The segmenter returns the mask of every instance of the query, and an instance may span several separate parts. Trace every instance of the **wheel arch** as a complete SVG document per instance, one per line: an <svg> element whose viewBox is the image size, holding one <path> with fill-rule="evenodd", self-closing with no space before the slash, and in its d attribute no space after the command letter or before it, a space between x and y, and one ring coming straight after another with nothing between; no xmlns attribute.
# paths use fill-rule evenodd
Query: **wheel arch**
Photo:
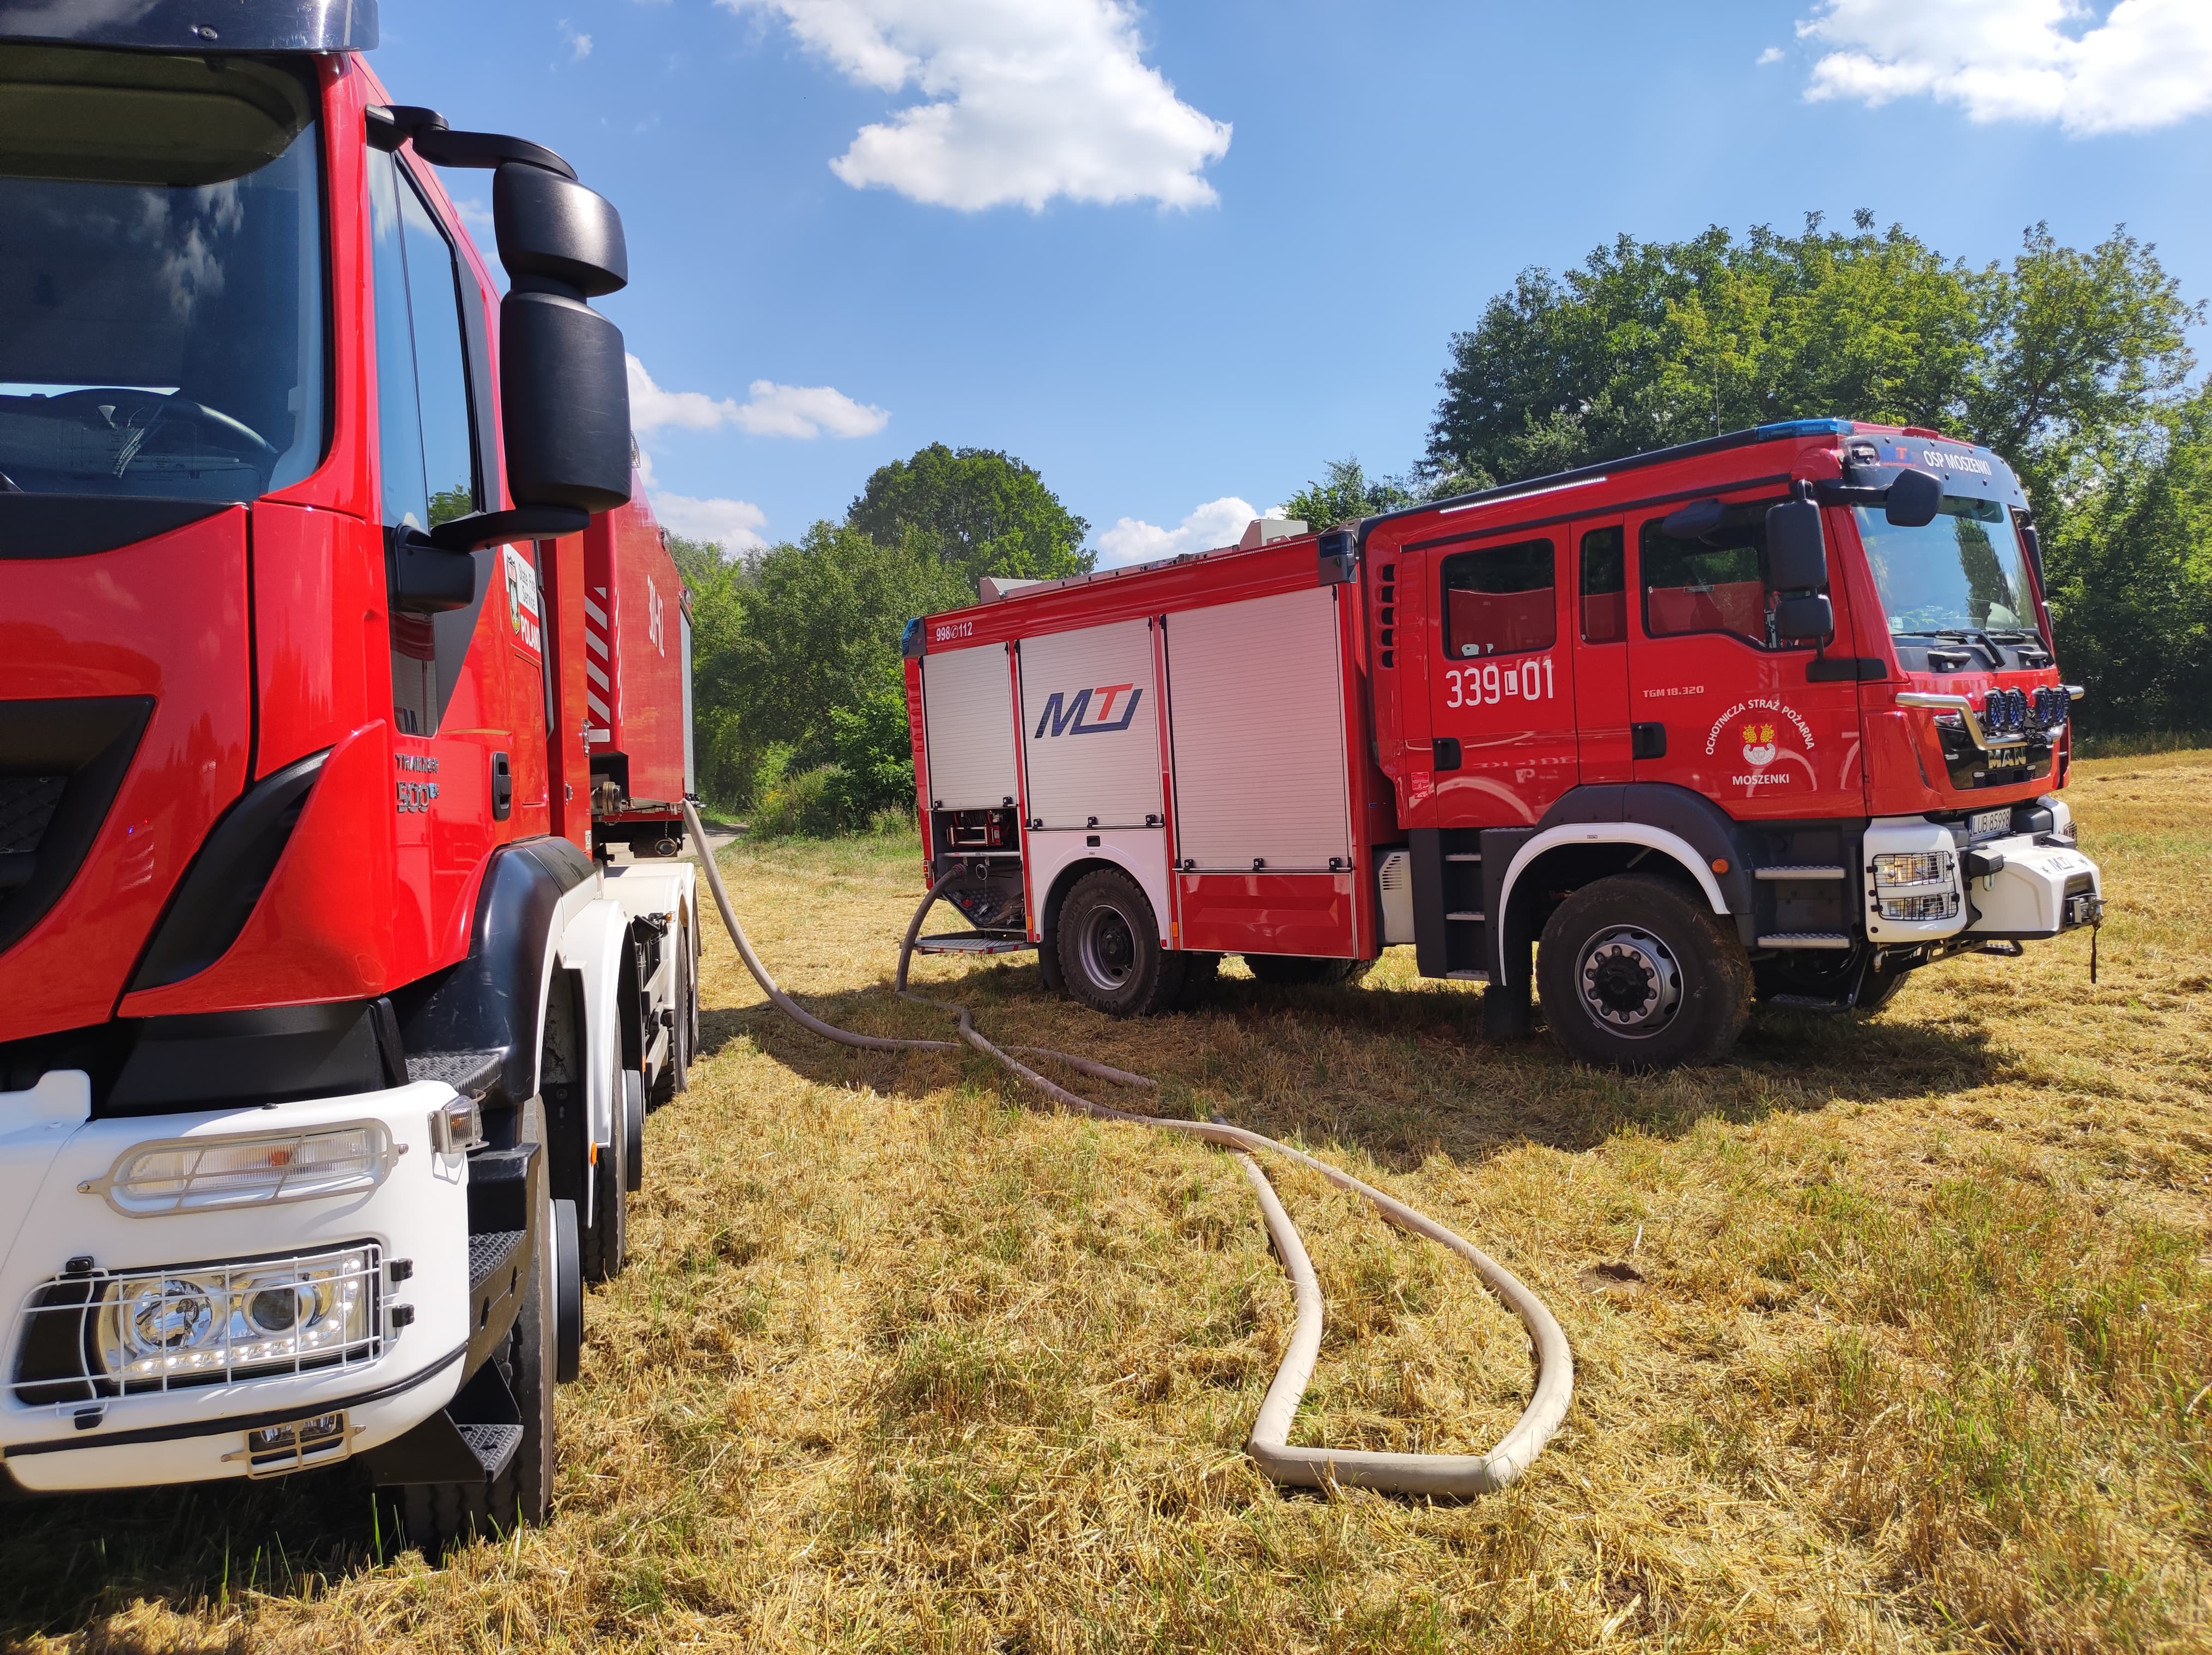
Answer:
<svg viewBox="0 0 2212 1655"><path fill-rule="evenodd" d="M1040 935L1055 931L1068 893L1088 874L1103 870L1119 872L1129 878L1151 904L1151 897L1139 870L1113 857L1093 855L1073 859L1056 872L1041 906ZM1156 913L1153 918L1164 939L1167 931L1161 916Z"/></svg>

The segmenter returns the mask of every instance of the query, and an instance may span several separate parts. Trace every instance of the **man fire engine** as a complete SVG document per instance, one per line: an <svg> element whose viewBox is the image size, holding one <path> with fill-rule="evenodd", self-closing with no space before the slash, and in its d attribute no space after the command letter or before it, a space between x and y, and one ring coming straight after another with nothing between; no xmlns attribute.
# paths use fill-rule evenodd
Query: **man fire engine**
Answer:
<svg viewBox="0 0 2212 1655"><path fill-rule="evenodd" d="M2072 690L2059 681L2028 501L2001 458L1934 432L1824 419L1784 422L1373 518L1315 536L1299 524L1255 521L1238 548L1054 581L989 583L978 606L915 621L907 634L908 702L928 864L977 928L936 949L1039 948L1046 984L1119 1015L1168 1007L1236 952L1263 982L1346 981L1393 943L1412 943L1422 975L1484 984L1483 1027L1500 1037L1527 1028L1534 985L1554 1037L1577 1058L1632 1069L1714 1060L1731 1047L1754 1001L1831 1009L1879 1007L1913 969L1965 950L2005 953L2100 918L2100 870L2076 846L2064 802Z"/></svg>
<svg viewBox="0 0 2212 1655"><path fill-rule="evenodd" d="M376 43L375 0L140 0L127 6L0 0L0 1492L106 1488L270 1475L353 1460L387 1488L420 1543L547 1515L553 1479L552 1386L576 1367L583 1278L621 1270L646 1098L678 1087L694 1034L696 913L688 866L606 866L592 852L594 793L663 837L684 786L672 725L611 717L625 698L679 706L678 581L635 487L621 335L588 304L628 280L619 217L551 150L391 101L359 55ZM504 296L439 180L438 167L489 169Z"/></svg>

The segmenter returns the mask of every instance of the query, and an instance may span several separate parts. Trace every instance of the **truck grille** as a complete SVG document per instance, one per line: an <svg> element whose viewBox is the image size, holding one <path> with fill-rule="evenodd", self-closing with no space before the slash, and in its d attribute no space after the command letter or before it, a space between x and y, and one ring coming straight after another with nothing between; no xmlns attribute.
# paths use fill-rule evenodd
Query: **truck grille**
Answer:
<svg viewBox="0 0 2212 1655"><path fill-rule="evenodd" d="M66 776L0 776L0 856L25 855L36 852L61 798L68 779Z"/></svg>

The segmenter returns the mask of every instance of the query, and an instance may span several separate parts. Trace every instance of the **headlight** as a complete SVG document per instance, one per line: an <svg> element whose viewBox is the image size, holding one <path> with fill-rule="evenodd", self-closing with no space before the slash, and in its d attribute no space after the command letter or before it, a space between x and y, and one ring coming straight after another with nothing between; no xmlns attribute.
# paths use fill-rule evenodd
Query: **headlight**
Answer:
<svg viewBox="0 0 2212 1655"><path fill-rule="evenodd" d="M378 1312L380 1249L367 1244L316 1253L97 1276L58 1277L34 1292L25 1318L30 1325L19 1351L14 1390L24 1403L64 1402L372 1361L381 1350Z"/></svg>
<svg viewBox="0 0 2212 1655"><path fill-rule="evenodd" d="M1951 880L1952 854L1944 851L1877 854L1873 859L1876 886L1893 888L1947 883Z"/></svg>
<svg viewBox="0 0 2212 1655"><path fill-rule="evenodd" d="M135 1146L119 1156L106 1178L79 1185L82 1192L102 1194L116 1210L133 1216L277 1203L365 1191L380 1185L399 1152L383 1124L371 1121L279 1134L180 1139Z"/></svg>
<svg viewBox="0 0 2212 1655"><path fill-rule="evenodd" d="M1960 899L1955 892L1950 894L1881 897L1879 900L1879 912L1882 919L1898 921L1923 921L1948 919L1958 915Z"/></svg>

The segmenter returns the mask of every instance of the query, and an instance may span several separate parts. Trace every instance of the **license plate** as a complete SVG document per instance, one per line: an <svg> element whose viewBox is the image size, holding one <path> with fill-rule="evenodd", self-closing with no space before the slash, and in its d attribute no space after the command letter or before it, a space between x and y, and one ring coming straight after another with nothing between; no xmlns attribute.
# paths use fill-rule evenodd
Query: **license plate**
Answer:
<svg viewBox="0 0 2212 1655"><path fill-rule="evenodd" d="M1970 819L1969 828L1970 839L1978 840L1982 839L2008 834L2011 830L2012 813L2008 808L1975 813Z"/></svg>

